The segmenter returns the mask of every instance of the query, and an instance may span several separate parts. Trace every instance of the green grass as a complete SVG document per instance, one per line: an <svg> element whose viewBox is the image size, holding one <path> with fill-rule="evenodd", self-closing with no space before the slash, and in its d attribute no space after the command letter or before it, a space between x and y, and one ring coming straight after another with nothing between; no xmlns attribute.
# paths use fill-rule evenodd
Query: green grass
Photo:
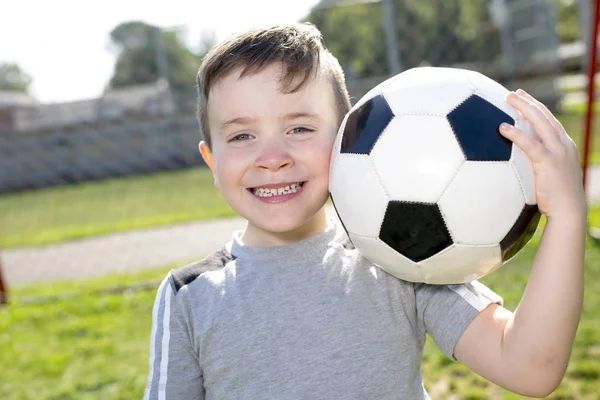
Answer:
<svg viewBox="0 0 600 400"><path fill-rule="evenodd" d="M589 225L595 227L599 227L600 229L600 204L590 206L588 212L588 221Z"/></svg>
<svg viewBox="0 0 600 400"><path fill-rule="evenodd" d="M568 104L560 106L564 109L566 113L581 117L586 114L587 110L587 103L575 103L573 104ZM598 115L600 112L600 101L595 100L593 104L593 109L595 114ZM597 116L594 121L597 125L599 123ZM596 129L595 132L599 132Z"/></svg>
<svg viewBox="0 0 600 400"><path fill-rule="evenodd" d="M12 305L0 309L0 397L4 400L48 400L89 399L118 400L141 398L148 369L147 364L152 308L157 287L169 268L137 272L129 275L116 275L84 281L37 285L19 288L11 292ZM583 313L566 377L550 399L597 400L600 386L600 248L588 243L586 259L585 300ZM471 372L461 364L451 362L427 340L422 370L426 387L433 398L456 399L516 399L521 398L497 387ZM482 280L505 299L505 306L514 310L523 291L540 235L540 228L532 241L512 262ZM600 221L600 207L595 207L590 214L590 221Z"/></svg>
<svg viewBox="0 0 600 400"><path fill-rule="evenodd" d="M107 233L224 216L233 216L233 212L213 185L213 178L209 169L201 167L187 170L121 178L28 191L0 196L0 248L9 248L23 246L40 245Z"/></svg>
<svg viewBox="0 0 600 400"><path fill-rule="evenodd" d="M133 399L142 397L146 377L152 306L158 282L165 274L167 270L153 270L127 276L115 276L84 282L37 286L16 290L10 295L13 300L23 304L13 304L0 311L0 398L4 400L50 399L57 400L78 399ZM151 282L152 290L105 290L112 287L121 288Z"/></svg>
<svg viewBox="0 0 600 400"><path fill-rule="evenodd" d="M562 114L558 117L565 129L577 144L581 155L583 158L583 151L584 137L583 133L584 125L584 114L578 110L571 110L574 111L567 114ZM594 116L594 121L591 139L591 145L589 161L592 164L596 165L600 164L600 108L597 108L597 112Z"/></svg>
<svg viewBox="0 0 600 400"><path fill-rule="evenodd" d="M562 93L584 92L588 91L587 90L587 84L584 86L568 86L560 87L559 90ZM600 92L600 84L596 82L595 87L595 91Z"/></svg>
<svg viewBox="0 0 600 400"><path fill-rule="evenodd" d="M200 167L182 171L159 173L142 176L136 176L28 191L0 196L0 249L41 245L102 234L224 216L235 215L213 185L213 179L209 169ZM576 142L583 143L582 132L583 115L573 113L561 115L561 120ZM600 119L594 129L595 137L592 143L591 163L600 164Z"/></svg>

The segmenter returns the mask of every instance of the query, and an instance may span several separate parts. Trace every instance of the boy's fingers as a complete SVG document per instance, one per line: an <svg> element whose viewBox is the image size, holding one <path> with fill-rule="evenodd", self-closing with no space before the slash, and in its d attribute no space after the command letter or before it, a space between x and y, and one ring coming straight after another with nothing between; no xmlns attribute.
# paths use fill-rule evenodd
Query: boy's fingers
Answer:
<svg viewBox="0 0 600 400"><path fill-rule="evenodd" d="M508 139L512 141L515 145L525 152L530 159L534 162L538 162L543 160L547 153L544 145L528 135L520 129L507 123L502 123L499 128L499 132Z"/></svg>
<svg viewBox="0 0 600 400"><path fill-rule="evenodd" d="M561 142L566 146L575 150L577 150L577 146L573 140L567 132L562 124L550 110L542 103L534 98L522 89L518 89L517 92L536 104L540 109L547 117L551 122L556 130L558 136Z"/></svg>
<svg viewBox="0 0 600 400"><path fill-rule="evenodd" d="M548 119L552 124L556 130L558 134L566 133L561 123L547 107L541 102L522 89L518 89L517 94L521 95L533 103L545 114Z"/></svg>
<svg viewBox="0 0 600 400"><path fill-rule="evenodd" d="M512 92L507 95L507 101L519 111L523 114L523 115L532 125L536 134L538 135L541 140L550 150L558 148L562 144L553 124L543 112L533 103L522 96L514 92Z"/></svg>

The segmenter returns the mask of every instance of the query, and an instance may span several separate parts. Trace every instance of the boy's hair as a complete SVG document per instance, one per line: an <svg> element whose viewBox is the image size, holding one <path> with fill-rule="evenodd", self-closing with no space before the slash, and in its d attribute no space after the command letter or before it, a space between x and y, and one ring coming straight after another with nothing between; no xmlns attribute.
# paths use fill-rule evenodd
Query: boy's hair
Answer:
<svg viewBox="0 0 600 400"><path fill-rule="evenodd" d="M241 34L234 35L212 48L204 57L197 75L197 82L199 93L198 115L201 137L207 144L210 150L212 146L208 123L207 108L209 93L216 82L237 68L242 68L241 76L252 74L274 63L282 63L283 71L280 82L281 90L286 93L296 92L320 73L330 80L334 94L339 124L351 107L350 100L342 68L337 60L324 46L322 35L315 26L309 23L276 26L265 29L254 29Z"/></svg>

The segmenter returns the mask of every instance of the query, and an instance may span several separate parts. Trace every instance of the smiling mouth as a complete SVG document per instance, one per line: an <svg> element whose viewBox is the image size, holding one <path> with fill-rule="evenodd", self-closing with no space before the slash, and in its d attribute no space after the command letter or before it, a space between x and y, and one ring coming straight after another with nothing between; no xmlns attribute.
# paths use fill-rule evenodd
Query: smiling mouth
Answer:
<svg viewBox="0 0 600 400"><path fill-rule="evenodd" d="M298 192L306 182L304 181L284 186L277 188L260 188L262 187L250 188L248 189L255 195L259 197L270 197L291 194Z"/></svg>

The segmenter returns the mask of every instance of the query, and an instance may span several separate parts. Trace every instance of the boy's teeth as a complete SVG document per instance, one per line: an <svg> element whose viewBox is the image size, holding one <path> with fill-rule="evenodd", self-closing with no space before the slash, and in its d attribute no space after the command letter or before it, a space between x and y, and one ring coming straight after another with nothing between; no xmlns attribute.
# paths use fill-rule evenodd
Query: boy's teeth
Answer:
<svg viewBox="0 0 600 400"><path fill-rule="evenodd" d="M269 197L277 195L288 194L295 193L300 190L302 184L298 183L279 188L272 188L274 189L267 188L253 188L252 190L254 194L260 197Z"/></svg>

